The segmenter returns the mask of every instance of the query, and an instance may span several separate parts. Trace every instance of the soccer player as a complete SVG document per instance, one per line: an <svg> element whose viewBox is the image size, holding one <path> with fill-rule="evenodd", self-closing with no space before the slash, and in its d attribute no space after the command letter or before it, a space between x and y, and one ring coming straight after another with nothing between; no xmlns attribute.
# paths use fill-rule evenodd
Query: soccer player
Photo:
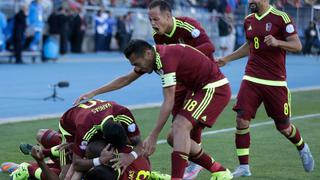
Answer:
<svg viewBox="0 0 320 180"><path fill-rule="evenodd" d="M154 48L148 43L142 40L132 40L124 51L126 56L134 67L134 69L127 78L120 78L109 83L106 87L106 92L118 89L127 85L134 81L145 73L151 73L154 71L161 75L163 84L164 101L161 107L160 114L156 126L144 141L144 154L148 156L154 152L158 136L171 112L173 108L175 100L175 88L178 81L189 90L186 97L183 101L186 103L179 110L173 121L172 135L174 151L172 154L172 179L182 179L188 159L193 162L200 165L208 170L212 173L213 178L217 177L227 179L231 179L232 177L230 172L217 162L212 159L190 136L191 130L202 129L206 127L210 127L215 123L216 119L230 100L231 93L228 81L220 71L215 62L210 59L198 50L190 46L182 44L178 45L158 45Z"/></svg>
<svg viewBox="0 0 320 180"><path fill-rule="evenodd" d="M297 52L301 50L301 43L292 20L285 12L280 11L269 5L269 0L249 0L249 7L253 13L249 15L245 18L244 25L247 41L236 51L218 60L219 67L229 62L243 57L248 55L248 61L238 96L236 104L233 109L237 114L236 120L237 124L235 136L236 151L239 159L240 165L233 173L233 177L248 176L252 175L249 168L249 154L250 136L249 127L251 119L254 119L257 110L261 103L263 103L268 116L272 118L278 131L294 144L299 151L305 171L310 172L314 169L314 161L309 148L302 138L298 129L290 121L291 110L290 99L290 93L287 86L286 77L285 61L286 51Z"/></svg>
<svg viewBox="0 0 320 180"><path fill-rule="evenodd" d="M190 45L197 49L214 61L213 55L215 48L213 44L203 28L201 27L200 23L193 19L189 17L174 17L172 14L172 10L170 6L166 1L162 0L153 0L149 5L148 10L148 14L151 26L154 30L153 37L156 44L176 44L181 43ZM182 108L183 104L183 100L185 99L187 93L187 89L183 86L181 84L177 84L176 87L175 97L175 101L172 113L173 117L177 114L178 110ZM109 91L118 88L117 84L113 87L109 87L108 84L99 88L83 94L76 100L75 104L79 103L82 99L83 100L89 99L95 96ZM195 178L201 169L203 168L191 162L185 172L184 178L191 179ZM201 137L202 129L198 128L197 130L193 130L191 134L192 139L199 144L201 144ZM129 79L130 79L134 76L134 72L130 72L130 73L126 75L115 81L125 83ZM172 146L171 130L168 136L168 143Z"/></svg>
<svg viewBox="0 0 320 180"><path fill-rule="evenodd" d="M127 144L134 146L134 149L128 153L121 153L117 163L119 167L124 170L142 154L142 142L140 138L140 131L129 109L114 102L97 100L91 100L73 107L64 113L60 120L59 128L63 136L63 141L65 140L69 143L74 143L73 148L73 155L71 168L69 169L69 173L73 174L73 170L78 174L82 171L86 171L95 166L107 163L109 159L102 156L100 158L88 159L84 159L85 151L89 142L98 139L103 139L103 135L107 129L104 127L108 127L111 124L120 123L126 131L128 141ZM62 165L65 162L63 158L63 153L62 151L60 161ZM113 139L106 139L108 141L116 143Z"/></svg>

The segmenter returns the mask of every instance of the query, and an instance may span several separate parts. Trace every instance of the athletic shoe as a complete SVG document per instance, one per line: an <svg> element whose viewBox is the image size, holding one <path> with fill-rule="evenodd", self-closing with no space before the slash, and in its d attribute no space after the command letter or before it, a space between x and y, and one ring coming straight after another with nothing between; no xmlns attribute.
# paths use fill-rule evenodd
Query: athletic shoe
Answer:
<svg viewBox="0 0 320 180"><path fill-rule="evenodd" d="M231 180L233 177L231 173L227 168L225 171L220 171L212 173L212 178L211 176L210 180Z"/></svg>
<svg viewBox="0 0 320 180"><path fill-rule="evenodd" d="M11 178L11 180L24 180L28 179L29 176L28 167L30 164L26 163L21 163L18 167L18 169L17 169L10 174Z"/></svg>
<svg viewBox="0 0 320 180"><path fill-rule="evenodd" d="M21 143L19 147L21 152L26 155L30 155L31 153L31 152L33 145L25 143Z"/></svg>
<svg viewBox="0 0 320 180"><path fill-rule="evenodd" d="M242 176L246 177L251 176L250 168L249 165L240 165L232 174L232 175L234 178L239 177L244 177Z"/></svg>
<svg viewBox="0 0 320 180"><path fill-rule="evenodd" d="M303 149L299 151L300 157L302 161L304 169L307 172L309 172L313 171L314 167L314 160L310 150L307 144L305 142L305 144Z"/></svg>
<svg viewBox="0 0 320 180"><path fill-rule="evenodd" d="M18 164L17 164L13 162L5 162L1 164L0 169L2 172L5 172L10 174L18 168Z"/></svg>
<svg viewBox="0 0 320 180"><path fill-rule="evenodd" d="M150 176L150 180L171 180L171 176L167 174L162 174L159 172L155 171L151 171Z"/></svg>
<svg viewBox="0 0 320 180"><path fill-rule="evenodd" d="M189 160L189 164L186 168L184 173L183 180L192 180L196 178L200 171L204 169L203 167L197 164L190 161Z"/></svg>

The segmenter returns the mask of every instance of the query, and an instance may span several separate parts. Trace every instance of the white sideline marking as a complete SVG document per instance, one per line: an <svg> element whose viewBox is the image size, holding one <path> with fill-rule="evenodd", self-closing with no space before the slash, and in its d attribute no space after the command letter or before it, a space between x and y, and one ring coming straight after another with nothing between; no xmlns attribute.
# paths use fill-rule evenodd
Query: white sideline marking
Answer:
<svg viewBox="0 0 320 180"><path fill-rule="evenodd" d="M235 128L227 128L223 129L217 130L203 132L202 135L202 136L206 136L208 135L222 133L227 132L234 131L237 129ZM301 120L310 118L319 117L320 115L320 113L315 113L317 114L310 114L298 116L293 117L289 118L291 119L291 121ZM252 128L267 125L274 124L274 122L273 121L269 121L267 122L263 122L257 123L250 125L250 128ZM168 141L164 140L165 139L157 141L157 144L166 144L167 142Z"/></svg>
<svg viewBox="0 0 320 180"><path fill-rule="evenodd" d="M7 118L0 118L0 126L1 124L17 122L30 121L34 121L46 119L50 118L54 118L61 117L63 113L64 112L60 112L58 113L47 114L43 114L32 116L15 117ZM130 110L137 109L150 108L155 107L159 107L161 106L161 102L157 102L159 103L148 103L135 105L131 105L127 106ZM289 91L294 92L299 92L316 90L320 90L320 86L311 86L309 87L305 87L292 89ZM236 98L236 95L232 95L232 99Z"/></svg>

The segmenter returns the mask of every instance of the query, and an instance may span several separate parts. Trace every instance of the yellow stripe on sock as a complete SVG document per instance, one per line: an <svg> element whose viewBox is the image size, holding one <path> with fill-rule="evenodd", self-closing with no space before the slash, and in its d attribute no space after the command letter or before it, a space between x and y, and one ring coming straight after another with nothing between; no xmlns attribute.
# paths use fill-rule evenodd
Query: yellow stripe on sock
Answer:
<svg viewBox="0 0 320 180"><path fill-rule="evenodd" d="M241 149L236 149L237 156L242 156L249 155L249 148L245 148Z"/></svg>

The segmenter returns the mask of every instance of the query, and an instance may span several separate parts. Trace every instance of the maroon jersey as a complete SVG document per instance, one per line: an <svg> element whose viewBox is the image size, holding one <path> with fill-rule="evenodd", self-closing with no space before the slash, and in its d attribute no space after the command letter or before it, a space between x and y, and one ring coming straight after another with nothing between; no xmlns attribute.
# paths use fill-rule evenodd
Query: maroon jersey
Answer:
<svg viewBox="0 0 320 180"><path fill-rule="evenodd" d="M296 30L292 20L286 13L278 10L271 6L269 9L264 15L260 16L256 14L251 14L247 16L244 23L244 27L246 35L250 48L250 52L248 62L246 67L245 74L253 77L270 80L275 80L282 81L286 80L286 74L285 63L286 51L278 47L268 46L264 41L265 36L270 35L274 36L276 39L285 41L288 36L296 34Z"/></svg>
<svg viewBox="0 0 320 180"><path fill-rule="evenodd" d="M187 17L173 17L173 21L174 25L172 32L169 34L160 35L155 32L153 36L156 44L177 44L181 43L183 44L187 44L193 47L194 47L202 52L211 59L213 59L213 54L215 50L214 45L213 45L205 31L197 21L191 18Z"/></svg>
<svg viewBox="0 0 320 180"><path fill-rule="evenodd" d="M190 46L183 44L178 44L174 45L156 45L156 57L155 72L161 76L162 82L163 87L167 87L175 85L179 82L189 90L195 91L203 88L207 84L224 78L224 76L219 69L215 62L214 62L198 50Z"/></svg>
<svg viewBox="0 0 320 180"><path fill-rule="evenodd" d="M60 120L60 124L64 130L68 132L71 136L66 137L67 142L74 142L73 152L82 157L84 157L85 150L88 143L94 135L101 132L102 123L111 117L114 117L114 120L120 122L126 131L128 138L140 135L139 129L135 122L134 118L130 111L127 108L115 103L115 102L96 100L89 100L88 102L81 104L77 106L73 107L63 114Z"/></svg>

